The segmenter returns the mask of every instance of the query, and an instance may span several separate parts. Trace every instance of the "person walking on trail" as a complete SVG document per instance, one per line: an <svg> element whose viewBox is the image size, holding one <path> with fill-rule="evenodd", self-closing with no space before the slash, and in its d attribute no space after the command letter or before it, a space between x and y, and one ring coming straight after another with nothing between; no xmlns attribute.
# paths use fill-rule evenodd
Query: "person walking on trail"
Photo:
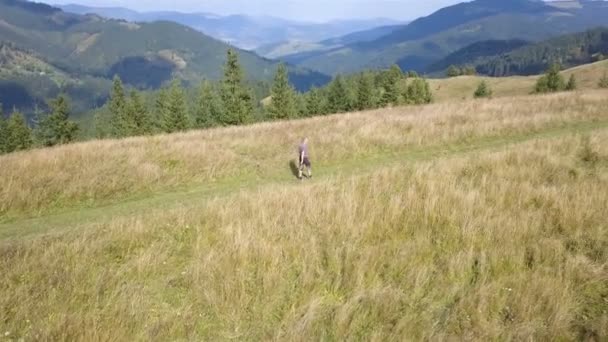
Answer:
<svg viewBox="0 0 608 342"><path fill-rule="evenodd" d="M299 167L299 174L298 179L302 180L304 167L308 168L307 169L307 178L312 178L312 170L311 163L309 158L308 143L308 138L304 138L298 148L299 153L298 157Z"/></svg>

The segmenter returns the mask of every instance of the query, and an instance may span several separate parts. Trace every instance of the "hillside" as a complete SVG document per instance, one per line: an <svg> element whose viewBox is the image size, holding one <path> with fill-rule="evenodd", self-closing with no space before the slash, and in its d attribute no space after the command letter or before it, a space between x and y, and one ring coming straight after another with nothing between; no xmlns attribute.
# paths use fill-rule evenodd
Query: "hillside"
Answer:
<svg viewBox="0 0 608 342"><path fill-rule="evenodd" d="M121 19L138 22L171 21L190 27L218 39L247 50L256 50L263 46L273 45L281 42L296 42L301 41L314 42L382 26L399 24L397 21L383 18L352 20L338 20L322 23L300 22L265 16L231 15L224 16L210 13L183 13L172 11L148 12L139 12L119 7L92 7L73 4L59 7L68 12L82 14L94 13L107 18Z"/></svg>
<svg viewBox="0 0 608 342"><path fill-rule="evenodd" d="M537 74L548 68L551 63L558 63L567 68L589 63L602 59L608 54L608 28L598 28L589 31L562 36L537 43L517 45L506 42L479 43L479 45L470 46L456 52L430 67L429 72L443 71L450 65L467 65L475 67L478 73L492 76L529 75Z"/></svg>
<svg viewBox="0 0 608 342"><path fill-rule="evenodd" d="M530 96L407 107L153 137L98 141L0 156L0 285L4 295L0 297L0 331L9 339L76 340L409 340L604 340L608 334L605 309L608 238L605 209L608 203L608 99L605 90L540 96ZM290 162L302 131L310 135L315 177L302 183L293 177Z"/></svg>
<svg viewBox="0 0 608 342"><path fill-rule="evenodd" d="M481 76L464 76L442 79L429 79L435 101L443 102L450 101L471 99L476 88L482 80L486 82L493 91L495 97L514 96L521 96L531 93L539 77L538 75L530 76L493 77ZM562 71L562 74L566 80L572 75L576 77L578 88L583 91L588 91L597 88L598 83L603 74L608 72L608 60L598 62L579 66Z"/></svg>
<svg viewBox="0 0 608 342"><path fill-rule="evenodd" d="M84 16L66 13L51 6L15 0L0 0L0 41L9 42L15 47L34 53L55 69L69 77L60 82L50 77L41 77L50 86L40 90L39 83L4 69L2 73L8 75L5 79L18 84L18 88L39 102L56 94L62 88L72 92L76 101L84 101L79 108L90 108L106 98L108 87L108 80L117 74L128 84L140 88L156 88L176 76L193 85L205 78L217 79L221 74L226 52L230 46L187 27L170 22L138 23L106 19L93 15ZM238 51L241 62L252 80L269 80L274 72L276 63L245 51ZM297 88L303 89L325 83L328 77L301 69L291 68ZM6 105L14 105L25 101L13 97L3 96L0 100ZM36 96L42 93L45 97Z"/></svg>
<svg viewBox="0 0 608 342"><path fill-rule="evenodd" d="M413 69L422 72L430 65L453 52L476 42L490 40L514 40L539 41L563 34L577 32L605 24L608 16L608 3L601 1L582 1L579 7L558 8L542 2L529 0L506 1L498 0L477 0L444 8L426 17L421 18L374 41L347 45L319 53L304 53L284 57L284 59L329 74L354 72L367 68L381 68L396 63L404 70Z"/></svg>

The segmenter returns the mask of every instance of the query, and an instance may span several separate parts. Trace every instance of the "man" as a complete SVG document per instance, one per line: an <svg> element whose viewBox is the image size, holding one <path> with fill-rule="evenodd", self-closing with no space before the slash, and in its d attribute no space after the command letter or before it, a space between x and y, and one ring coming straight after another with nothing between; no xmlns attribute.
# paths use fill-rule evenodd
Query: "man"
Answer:
<svg viewBox="0 0 608 342"><path fill-rule="evenodd" d="M308 145L308 138L304 138L298 148L299 154L298 158L299 166L299 174L298 178L302 181L303 173L303 168L305 167L307 168L308 178L312 178L312 174L311 163L309 158Z"/></svg>

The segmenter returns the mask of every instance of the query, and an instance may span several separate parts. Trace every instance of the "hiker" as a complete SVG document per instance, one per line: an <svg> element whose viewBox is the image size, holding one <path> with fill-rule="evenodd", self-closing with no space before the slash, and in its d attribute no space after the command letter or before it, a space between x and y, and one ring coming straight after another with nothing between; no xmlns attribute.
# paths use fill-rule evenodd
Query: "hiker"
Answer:
<svg viewBox="0 0 608 342"><path fill-rule="evenodd" d="M307 169L307 178L312 178L312 172L311 163L309 158L308 145L308 138L304 138L298 148L299 154L298 158L299 168L298 167L299 173L298 177L301 181L303 178L303 168L306 167Z"/></svg>

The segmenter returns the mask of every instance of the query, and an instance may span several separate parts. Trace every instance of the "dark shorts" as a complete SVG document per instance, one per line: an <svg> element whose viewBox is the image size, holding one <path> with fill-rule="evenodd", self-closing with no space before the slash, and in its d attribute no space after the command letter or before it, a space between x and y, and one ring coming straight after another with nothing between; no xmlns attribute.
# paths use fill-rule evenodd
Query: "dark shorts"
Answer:
<svg viewBox="0 0 608 342"><path fill-rule="evenodd" d="M303 160L303 162L301 166L303 165L309 168L311 167L311 163L308 157L304 157Z"/></svg>

